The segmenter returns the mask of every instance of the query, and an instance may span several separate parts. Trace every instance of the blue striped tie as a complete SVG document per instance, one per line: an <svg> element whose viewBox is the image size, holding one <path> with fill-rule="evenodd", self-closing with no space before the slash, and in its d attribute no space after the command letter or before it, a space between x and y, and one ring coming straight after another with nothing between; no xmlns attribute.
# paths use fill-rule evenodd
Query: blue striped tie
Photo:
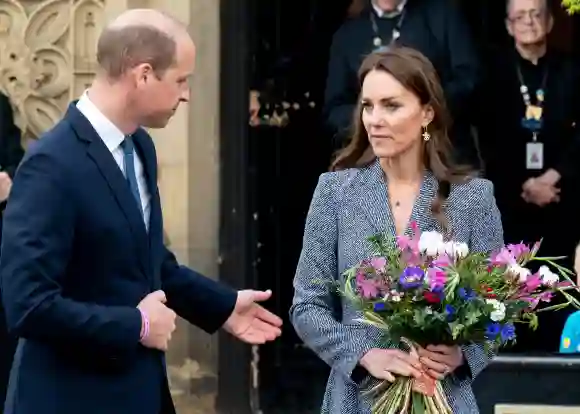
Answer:
<svg viewBox="0 0 580 414"><path fill-rule="evenodd" d="M133 141L131 136L126 136L121 145L124 155L124 165L125 177L132 193L137 203L140 212L143 216L143 211L141 201L135 170L134 153L134 148Z"/></svg>

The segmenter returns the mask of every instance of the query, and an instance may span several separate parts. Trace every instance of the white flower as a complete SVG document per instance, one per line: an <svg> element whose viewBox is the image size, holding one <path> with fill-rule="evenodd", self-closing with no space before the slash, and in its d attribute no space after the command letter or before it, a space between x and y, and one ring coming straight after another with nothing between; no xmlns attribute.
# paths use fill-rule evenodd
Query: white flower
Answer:
<svg viewBox="0 0 580 414"><path fill-rule="evenodd" d="M423 253L425 253L429 256L434 257L441 253L445 251L445 246L442 234L434 231L429 231L421 233L419 243L419 250Z"/></svg>
<svg viewBox="0 0 580 414"><path fill-rule="evenodd" d="M559 276L553 272L548 268L549 267L544 265L539 268L539 274L543 284L548 286L552 286L559 282L560 280Z"/></svg>
<svg viewBox="0 0 580 414"><path fill-rule="evenodd" d="M507 269L508 272L514 274L512 275L518 276L520 282L524 283L531 274L530 270L517 264L511 264Z"/></svg>
<svg viewBox="0 0 580 414"><path fill-rule="evenodd" d="M455 258L461 258L465 257L469 253L469 249L467 243L460 243L451 241L444 244L444 250L446 254L450 257Z"/></svg>
<svg viewBox="0 0 580 414"><path fill-rule="evenodd" d="M493 306L494 310L491 312L490 316L491 320L495 322L499 322L503 320L505 318L505 314L506 308L504 304L495 299L486 299L486 303Z"/></svg>
<svg viewBox="0 0 580 414"><path fill-rule="evenodd" d="M396 295L397 296L391 296L391 301L396 302L400 302L401 300L400 296Z"/></svg>

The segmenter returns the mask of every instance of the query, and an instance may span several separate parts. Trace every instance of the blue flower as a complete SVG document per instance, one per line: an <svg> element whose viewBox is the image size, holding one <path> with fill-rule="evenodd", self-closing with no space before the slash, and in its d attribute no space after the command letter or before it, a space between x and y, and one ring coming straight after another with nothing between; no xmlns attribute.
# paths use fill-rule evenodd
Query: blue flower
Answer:
<svg viewBox="0 0 580 414"><path fill-rule="evenodd" d="M486 338L491 340L495 340L500 333L501 329L501 325L500 324L496 322L491 322L493 323L489 323L486 327L485 336Z"/></svg>
<svg viewBox="0 0 580 414"><path fill-rule="evenodd" d="M400 276L399 281L403 289L410 289L419 287L423 285L425 274L422 268L418 267L407 267Z"/></svg>
<svg viewBox="0 0 580 414"><path fill-rule="evenodd" d="M502 326L501 330L501 334L500 332L502 342L506 342L515 339L516 336L514 324L509 323Z"/></svg>
<svg viewBox="0 0 580 414"><path fill-rule="evenodd" d="M459 296L464 300L469 301L474 299L475 297L475 293L472 289L468 288L459 288Z"/></svg>
<svg viewBox="0 0 580 414"><path fill-rule="evenodd" d="M377 312L383 311L386 310L386 304L383 302L378 302L374 304L374 311Z"/></svg>
<svg viewBox="0 0 580 414"><path fill-rule="evenodd" d="M448 304L445 307L445 312L447 315L447 320L453 320L454 315L456 314L456 310L452 305Z"/></svg>

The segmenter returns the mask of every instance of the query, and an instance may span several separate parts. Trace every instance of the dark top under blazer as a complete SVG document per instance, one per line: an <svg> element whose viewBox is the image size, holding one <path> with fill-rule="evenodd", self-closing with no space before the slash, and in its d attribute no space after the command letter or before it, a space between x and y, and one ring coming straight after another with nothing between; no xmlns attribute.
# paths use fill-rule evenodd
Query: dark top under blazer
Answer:
<svg viewBox="0 0 580 414"><path fill-rule="evenodd" d="M236 292L178 264L173 254L163 246L162 215L157 180L157 158L151 137L141 128L134 135L135 148L143 162L151 198L150 228L148 232L122 172L112 155L86 118L80 113L73 102L62 120L29 149L15 177L11 195L4 217L4 240L0 262L0 278L8 325L19 337L5 408L5 414L156 414L173 411L166 379L164 354L139 345L141 318L136 306L147 294L158 289L166 291L169 306L184 318L208 332L215 332L231 314L237 297Z"/></svg>

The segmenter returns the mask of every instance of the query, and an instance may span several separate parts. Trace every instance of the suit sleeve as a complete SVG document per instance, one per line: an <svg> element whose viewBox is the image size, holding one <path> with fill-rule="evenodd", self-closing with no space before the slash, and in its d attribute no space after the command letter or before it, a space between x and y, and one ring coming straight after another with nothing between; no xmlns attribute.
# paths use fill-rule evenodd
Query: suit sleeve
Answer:
<svg viewBox="0 0 580 414"><path fill-rule="evenodd" d="M333 174L325 173L320 178L313 197L306 222L302 249L294 281L295 293L290 311L291 321L301 339L323 360L331 367L349 378L355 380L359 360L371 349L381 345L380 332L359 322L345 324L336 320L334 310L335 292L333 288L338 274L337 263L338 232L336 203L333 194Z"/></svg>
<svg viewBox="0 0 580 414"><path fill-rule="evenodd" d="M164 258L161 271L162 287L168 298L168 305L178 314L189 322L209 333L214 333L223 325L232 313L237 299L237 291L202 275L184 266L179 265L174 255L165 247Z"/></svg>
<svg viewBox="0 0 580 414"><path fill-rule="evenodd" d="M112 350L137 350L141 327L141 317L138 309L130 307L108 306L79 302L66 297L63 288L65 274L73 246L75 223L74 198L67 188L68 176L49 154L36 153L25 158L14 179L11 195L4 217L3 239L0 263L0 280L8 327L19 337L41 341L79 346L79 349Z"/></svg>
<svg viewBox="0 0 580 414"><path fill-rule="evenodd" d="M466 112L468 104L470 100L478 82L479 72L479 63L469 28L465 23L464 18L457 5L450 1L446 1L444 7L446 8L445 25L447 49L449 60L449 71L442 80L449 107L454 117L463 116L469 116Z"/></svg>
<svg viewBox="0 0 580 414"><path fill-rule="evenodd" d="M328 126L340 139L348 133L353 116L358 92L353 90L352 81L353 83L352 75L349 68L348 59L346 55L349 45L346 28L342 26L333 37L330 52L324 102L324 114Z"/></svg>
<svg viewBox="0 0 580 414"><path fill-rule="evenodd" d="M471 233L470 250L474 252L479 252L488 254L500 249L504 246L503 231L500 213L495 201L493 185L490 181L484 180L483 193L480 193L482 202L477 204L478 206L472 222L473 226ZM464 358L466 363L456 374L461 377L465 377L472 381L478 376L489 363L495 354L491 346L487 351L483 344L469 344L462 346Z"/></svg>

